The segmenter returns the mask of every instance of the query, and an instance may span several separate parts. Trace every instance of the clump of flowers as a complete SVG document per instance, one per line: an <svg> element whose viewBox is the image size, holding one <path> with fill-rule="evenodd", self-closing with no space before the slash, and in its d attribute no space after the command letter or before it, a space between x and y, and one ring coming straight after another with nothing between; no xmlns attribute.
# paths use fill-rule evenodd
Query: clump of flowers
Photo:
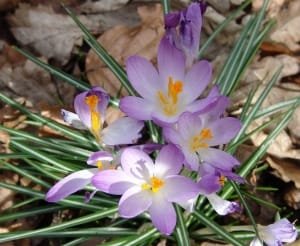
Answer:
<svg viewBox="0 0 300 246"><path fill-rule="evenodd" d="M76 96L74 103L75 114L62 109L63 119L75 128L90 131L99 144L100 149L88 158L87 164L94 167L75 172L62 179L49 190L46 196L47 201L56 202L83 188L89 184L95 191L86 198L90 200L96 191L121 196L119 203L119 216L126 218L132 218L144 212L148 212L153 224L162 234L171 235L176 225L177 216L175 211L174 203L192 212L199 196L205 196L218 214L223 215L239 211L241 208L238 202L224 200L218 194L228 179L241 184L245 180L235 173L235 168L240 165L239 161L220 147L234 138L241 128L241 122L236 118L225 116L225 111L229 104L229 99L221 94L215 85L205 98L202 94L211 80L212 68L209 62L204 60L198 61L197 57L204 6L199 3L192 3L187 9L165 16L166 34L159 43L156 68L145 58L137 56L130 56L126 62L126 69L129 81L140 96L128 96L120 99L120 108L127 116L119 119L110 125L105 126L105 112L109 102L109 95L99 86ZM259 228L261 240L270 245L277 245L295 240L297 234L292 224L285 219L274 224ZM136 144L141 136L141 131L144 126L144 121L152 121L162 129L163 142L159 143ZM251 245L262 245L260 239L254 239Z"/></svg>

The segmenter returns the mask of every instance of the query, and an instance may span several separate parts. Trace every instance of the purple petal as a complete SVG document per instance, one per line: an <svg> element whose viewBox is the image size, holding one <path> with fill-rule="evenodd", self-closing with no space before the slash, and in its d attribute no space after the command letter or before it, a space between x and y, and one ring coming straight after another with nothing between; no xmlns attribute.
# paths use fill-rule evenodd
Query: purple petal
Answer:
<svg viewBox="0 0 300 246"><path fill-rule="evenodd" d="M185 162L184 164L190 169L194 171L198 172L200 164L200 160L196 153L197 152L191 152L187 145L182 148L182 150L185 158Z"/></svg>
<svg viewBox="0 0 300 246"><path fill-rule="evenodd" d="M235 118L230 117L226 117L215 121L210 124L209 127L212 131L213 137L208 143L210 146L214 146L228 143L233 137L235 137L241 128L241 121Z"/></svg>
<svg viewBox="0 0 300 246"><path fill-rule="evenodd" d="M152 204L152 200L151 195L148 190L143 190L138 186L134 186L125 192L121 198L119 202L119 210L120 216L124 217L125 218L131 218L136 216L142 213L148 209L151 205Z"/></svg>
<svg viewBox="0 0 300 246"><path fill-rule="evenodd" d="M212 148L204 148L198 151L201 159L209 164L214 166L217 168L224 170L229 170L231 171L233 167L239 165L239 161L229 154L221 150Z"/></svg>
<svg viewBox="0 0 300 246"><path fill-rule="evenodd" d="M81 122L81 121L77 114L74 113L63 109L61 110L61 114L62 116L64 121L68 124L77 129L81 129L84 130L88 128Z"/></svg>
<svg viewBox="0 0 300 246"><path fill-rule="evenodd" d="M143 121L138 121L134 119L128 117L124 117L118 119L108 126L108 127L103 130L103 142L107 145L113 145L130 144L134 143L141 136L139 132L140 132L144 125Z"/></svg>
<svg viewBox="0 0 300 246"><path fill-rule="evenodd" d="M180 135L179 134L176 130L171 127L164 127L163 130L163 135L165 139L167 142L172 143L176 145L180 143L181 141Z"/></svg>
<svg viewBox="0 0 300 246"><path fill-rule="evenodd" d="M206 196L215 211L220 215L224 215L240 211L240 209L241 209L239 204L235 202L231 202L223 199L214 193Z"/></svg>
<svg viewBox="0 0 300 246"><path fill-rule="evenodd" d="M265 231L268 236L268 234L272 235L280 242L290 243L296 240L298 234L296 229L293 223L290 222L286 219L282 219L266 227ZM264 237L261 238L268 244L271 243L264 239Z"/></svg>
<svg viewBox="0 0 300 246"><path fill-rule="evenodd" d="M179 173L182 167L183 162L184 158L181 152L178 148L173 145L168 145L164 147L163 147L159 153L156 159L155 164L155 176L163 178L169 175L174 175Z"/></svg>
<svg viewBox="0 0 300 246"><path fill-rule="evenodd" d="M143 180L147 180L151 177L153 176L154 166L152 159L144 152L140 150L132 148L128 148L123 151L123 152L121 156L121 164L124 171L126 173L134 178L140 179Z"/></svg>
<svg viewBox="0 0 300 246"><path fill-rule="evenodd" d="M219 176L217 175L212 174L208 174L201 177L200 181L198 182L198 186L200 190L200 193L204 195L208 195L212 193L218 192L221 188L222 187L219 181Z"/></svg>
<svg viewBox="0 0 300 246"><path fill-rule="evenodd" d="M87 161L87 164L90 165L96 165L97 161L106 161L110 162L114 159L113 158L112 154L106 151L99 151L92 153L89 157Z"/></svg>
<svg viewBox="0 0 300 246"><path fill-rule="evenodd" d="M129 177L121 170L105 170L97 173L92 179L92 184L98 189L102 191L110 194L119 195L123 194L124 192L130 188L135 185Z"/></svg>
<svg viewBox="0 0 300 246"><path fill-rule="evenodd" d="M57 183L47 192L46 197L46 201L51 202L57 202L74 193L84 188L87 184L91 183L91 180L94 175L98 172L98 169L94 168L92 169L87 169L72 173L61 180Z"/></svg>
<svg viewBox="0 0 300 246"><path fill-rule="evenodd" d="M120 102L119 106L121 110L122 111L129 116L135 119L140 120L149 120L151 119L151 115L153 108L153 104L149 101L146 100L142 98L132 96L128 96L121 99Z"/></svg>
<svg viewBox="0 0 300 246"><path fill-rule="evenodd" d="M179 24L180 14L177 10L177 12L170 13L165 15L165 28L172 28L176 27Z"/></svg>
<svg viewBox="0 0 300 246"><path fill-rule="evenodd" d="M185 141L189 141L191 137L198 133L202 126L202 123L200 118L194 114L187 112L183 114L182 115L179 119L178 124L178 130L181 136Z"/></svg>
<svg viewBox="0 0 300 246"><path fill-rule="evenodd" d="M172 233L176 225L176 213L172 203L169 202L160 197L154 197L152 204L149 208L149 211L152 222L154 225L162 234L169 235Z"/></svg>
<svg viewBox="0 0 300 246"><path fill-rule="evenodd" d="M208 97L206 98L197 100L190 104L186 107L186 111L193 113L202 114L209 112L212 108L214 108L218 101L218 98L213 97L213 98Z"/></svg>
<svg viewBox="0 0 300 246"><path fill-rule="evenodd" d="M195 182L188 178L183 176L177 175L172 175L174 176L170 176L165 179L165 183L164 190L163 190L165 198L170 202L181 203L183 203L188 200L195 198L199 193L199 188Z"/></svg>
<svg viewBox="0 0 300 246"><path fill-rule="evenodd" d="M128 76L129 81L130 81L134 88L142 97L147 99L151 101L152 99L156 97L157 92L159 88L159 77L157 72L153 65L147 60L144 58L137 56L132 56L127 59L126 64L126 69Z"/></svg>
<svg viewBox="0 0 300 246"><path fill-rule="evenodd" d="M170 43L166 38L163 38L160 43L158 51L158 57L157 57L159 73L161 79L162 85L164 85L166 90L169 80L169 78L172 77L173 81L183 81L184 76L185 62L184 56L182 52L172 45Z"/></svg>
<svg viewBox="0 0 300 246"><path fill-rule="evenodd" d="M199 97L206 87L210 81L211 80L212 72L212 68L209 62L203 60L193 65L189 71L186 75L184 80L185 82L185 89L182 96L186 98L187 102L191 102L195 100L198 96Z"/></svg>

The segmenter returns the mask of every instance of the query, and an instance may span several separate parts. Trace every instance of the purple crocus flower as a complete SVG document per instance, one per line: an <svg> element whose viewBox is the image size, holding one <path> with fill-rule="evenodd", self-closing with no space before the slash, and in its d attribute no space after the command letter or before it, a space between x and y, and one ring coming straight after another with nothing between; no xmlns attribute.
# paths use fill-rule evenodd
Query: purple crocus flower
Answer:
<svg viewBox="0 0 300 246"><path fill-rule="evenodd" d="M133 56L128 58L126 64L126 68L129 80L133 86L142 98L138 97L130 96L121 99L120 104L120 109L129 116L138 120L153 120L160 125L175 123L183 112L197 112L203 110L215 100L214 96L206 99L196 100L204 90L211 78L212 69L210 64L206 61L201 61L193 65L190 70L186 73L185 64L185 59L183 53L175 47L164 37L160 43L158 53L158 72L150 62L143 58L138 56Z"/></svg>
<svg viewBox="0 0 300 246"><path fill-rule="evenodd" d="M51 202L57 202L74 193L82 189L87 185L91 183L92 177L101 170L110 169L114 168L114 165L110 164L113 159L112 155L110 153L103 151L97 151L99 152L92 153L88 160L87 159L87 164L97 167L94 168L86 169L75 172L65 177L58 182L47 192L46 197L46 201Z"/></svg>
<svg viewBox="0 0 300 246"><path fill-rule="evenodd" d="M239 162L235 158L223 151L212 147L228 143L237 133L241 127L241 124L239 120L231 117L226 117L212 121L208 121L206 117L202 115L193 114L186 112L179 119L176 128L172 127L164 127L164 135L167 140L180 148L185 157L185 164L191 169L195 171L199 171L200 164L204 162L208 163L216 168L226 171L231 171L233 167L239 165Z"/></svg>
<svg viewBox="0 0 300 246"><path fill-rule="evenodd" d="M139 131L143 128L143 123L134 119L127 117L125 117L118 119L107 127L103 129L103 125L105 120L105 112L108 105L109 100L109 96L101 87L95 87L90 90L79 94L75 97L74 106L76 114L66 110L62 110L62 114L65 121L66 122L76 128L81 129L89 129L98 141L108 145L131 144L140 137Z"/></svg>
<svg viewBox="0 0 300 246"><path fill-rule="evenodd" d="M172 202L177 203L181 203L195 197L198 193L198 187L192 180L178 174L182 167L183 157L181 153L175 146L168 145L163 147L159 153L155 162L143 151L131 148L124 150L121 157L121 168L116 170L106 170L98 173L92 179L92 184L101 191L111 194L118 195L122 195L119 204L119 213L122 217L131 218L136 216L148 210L154 226L162 233L168 235L172 233L176 224L176 214Z"/></svg>
<svg viewBox="0 0 300 246"><path fill-rule="evenodd" d="M282 243L291 243L295 241L297 237L298 234L296 229L293 223L290 222L286 219L281 219L274 223L267 226L264 226L258 225L258 231L260 239L264 242L269 246L280 246L284 244ZM250 246L263 246L263 244L258 238L254 238L250 244Z"/></svg>
<svg viewBox="0 0 300 246"><path fill-rule="evenodd" d="M200 41L200 34L202 26L202 16L206 8L203 3L193 3L188 6L188 8L181 11L176 12L165 15L165 20L166 36L172 45L183 51L186 57L186 67L191 67L193 63L197 58Z"/></svg>

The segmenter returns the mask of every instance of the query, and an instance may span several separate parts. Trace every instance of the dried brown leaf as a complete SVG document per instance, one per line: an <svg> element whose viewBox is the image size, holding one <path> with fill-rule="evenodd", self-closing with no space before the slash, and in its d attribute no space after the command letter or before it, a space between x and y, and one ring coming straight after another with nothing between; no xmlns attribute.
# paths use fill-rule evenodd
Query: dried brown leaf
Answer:
<svg viewBox="0 0 300 246"><path fill-rule="evenodd" d="M153 6L144 6L138 8L138 13L141 19L141 24L135 27L129 27L121 25L113 28L107 31L97 39L113 57L123 66L127 57L138 54L149 60L154 60L156 56L158 43L164 33L163 16L161 5L157 4ZM86 61L86 70L88 79L92 85L96 85L101 86L114 96L118 93L121 87L119 82L112 73L93 51L90 51L87 56ZM121 95L126 95L125 89L121 89Z"/></svg>
<svg viewBox="0 0 300 246"><path fill-rule="evenodd" d="M63 64L67 62L73 49L74 45L81 45L82 41L82 33L71 18L69 16L55 13L51 6L46 6L40 5L36 7L33 7L27 4L21 4L14 14L7 17L8 22L11 30L16 39L23 45L29 46L38 52L38 53L47 58L53 58ZM97 29L97 23L93 23L83 16L79 19L90 29Z"/></svg>
<svg viewBox="0 0 300 246"><path fill-rule="evenodd" d="M293 186L294 187L291 187L285 192L284 197L285 202L291 207L293 207L295 210L300 209L300 189Z"/></svg>

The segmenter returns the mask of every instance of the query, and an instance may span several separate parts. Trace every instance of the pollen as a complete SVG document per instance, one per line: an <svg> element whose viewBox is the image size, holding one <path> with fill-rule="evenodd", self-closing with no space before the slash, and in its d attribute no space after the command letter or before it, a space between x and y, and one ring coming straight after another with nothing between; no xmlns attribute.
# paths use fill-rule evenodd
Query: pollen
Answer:
<svg viewBox="0 0 300 246"><path fill-rule="evenodd" d="M156 177L152 177L150 180L150 184L148 183L143 183L141 186L142 190L150 190L154 193L158 192L164 185L164 181Z"/></svg>
<svg viewBox="0 0 300 246"><path fill-rule="evenodd" d="M88 106L90 111L91 123L91 131L98 141L99 139L100 141L100 131L102 127L101 119L101 115L100 114L98 111L97 107L100 100L98 96L96 95L90 95L85 98L85 102Z"/></svg>
<svg viewBox="0 0 300 246"><path fill-rule="evenodd" d="M162 91L158 91L157 95L162 109L165 115L170 116L171 116L175 115L178 111L178 98L181 93L182 93L183 89L183 82L178 80L174 82L172 77L169 77L168 85L168 89L167 93L163 93Z"/></svg>
<svg viewBox="0 0 300 246"><path fill-rule="evenodd" d="M103 169L103 165L102 160L101 162L100 160L96 162L96 165L100 171L101 170Z"/></svg>
<svg viewBox="0 0 300 246"><path fill-rule="evenodd" d="M219 179L219 184L222 186L224 186L226 181L227 181L227 178L225 176L221 175Z"/></svg>
<svg viewBox="0 0 300 246"><path fill-rule="evenodd" d="M209 147L209 144L206 142L214 137L213 136L211 129L207 128L203 128L200 132L200 133L192 137L191 141L190 142L190 149L194 152L202 148L206 148Z"/></svg>

